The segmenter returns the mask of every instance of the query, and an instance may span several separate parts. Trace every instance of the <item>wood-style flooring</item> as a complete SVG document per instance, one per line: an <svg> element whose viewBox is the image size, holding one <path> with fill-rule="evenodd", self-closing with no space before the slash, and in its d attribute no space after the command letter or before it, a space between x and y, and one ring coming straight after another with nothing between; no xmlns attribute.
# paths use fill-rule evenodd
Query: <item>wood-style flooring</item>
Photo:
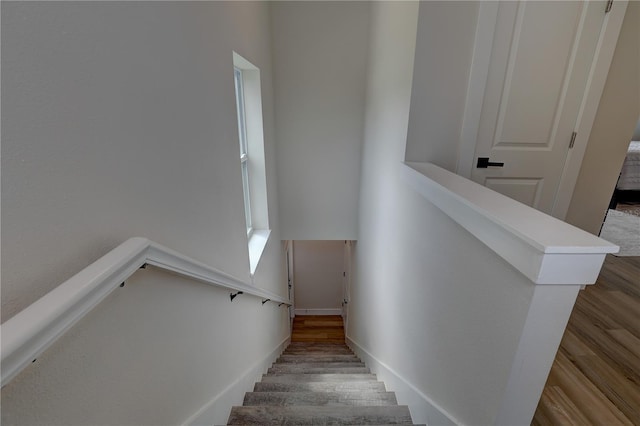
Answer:
<svg viewBox="0 0 640 426"><path fill-rule="evenodd" d="M640 425L640 257L617 257L608 255L597 282L580 292L533 420L532 425Z"/></svg>
<svg viewBox="0 0 640 426"><path fill-rule="evenodd" d="M295 316L293 323L292 335L291 342L309 342L332 343L344 343L345 339L343 321L342 317L338 315L334 316L317 316L310 315L306 316Z"/></svg>

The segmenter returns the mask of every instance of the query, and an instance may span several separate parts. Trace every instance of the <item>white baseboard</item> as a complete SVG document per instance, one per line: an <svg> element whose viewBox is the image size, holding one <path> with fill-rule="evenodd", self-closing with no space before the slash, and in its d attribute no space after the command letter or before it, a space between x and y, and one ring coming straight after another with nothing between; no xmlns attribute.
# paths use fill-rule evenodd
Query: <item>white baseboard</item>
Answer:
<svg viewBox="0 0 640 426"><path fill-rule="evenodd" d="M295 309L295 316L314 315L342 315L342 308L337 308L335 309Z"/></svg>
<svg viewBox="0 0 640 426"><path fill-rule="evenodd" d="M255 364L214 398L181 424L188 426L222 424L226 424L230 413L231 407L235 405L241 405L244 397L245 392L252 391L255 382L259 381L261 377L282 352L288 345L291 337L287 337L270 353L260 361Z"/></svg>
<svg viewBox="0 0 640 426"><path fill-rule="evenodd" d="M414 423L424 423L428 425L460 425L461 423L434 402L406 379L400 375L387 365L379 360L348 336L346 336L346 343L377 377L386 384L387 390L395 392L399 404L408 406Z"/></svg>

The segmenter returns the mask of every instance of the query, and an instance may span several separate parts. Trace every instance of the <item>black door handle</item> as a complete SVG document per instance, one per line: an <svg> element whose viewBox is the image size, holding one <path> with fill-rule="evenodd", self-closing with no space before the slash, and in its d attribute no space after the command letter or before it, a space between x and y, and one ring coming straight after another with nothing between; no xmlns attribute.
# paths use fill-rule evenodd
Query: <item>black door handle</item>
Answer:
<svg viewBox="0 0 640 426"><path fill-rule="evenodd" d="M503 167L505 163L501 162L490 162L488 157L479 157L477 163L477 168L498 167Z"/></svg>

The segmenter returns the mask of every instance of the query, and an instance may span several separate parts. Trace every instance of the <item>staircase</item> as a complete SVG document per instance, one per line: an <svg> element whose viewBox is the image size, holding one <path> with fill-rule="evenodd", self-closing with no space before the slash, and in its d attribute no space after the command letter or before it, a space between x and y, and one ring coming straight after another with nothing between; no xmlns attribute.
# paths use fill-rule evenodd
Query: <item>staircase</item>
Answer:
<svg viewBox="0 0 640 426"><path fill-rule="evenodd" d="M255 384L254 391L245 393L243 407L233 407L228 421L229 425L357 425L413 424L408 407L398 405L394 393L386 391L384 383L377 380L375 375L360 361L344 343L308 342L292 342L259 382Z"/></svg>

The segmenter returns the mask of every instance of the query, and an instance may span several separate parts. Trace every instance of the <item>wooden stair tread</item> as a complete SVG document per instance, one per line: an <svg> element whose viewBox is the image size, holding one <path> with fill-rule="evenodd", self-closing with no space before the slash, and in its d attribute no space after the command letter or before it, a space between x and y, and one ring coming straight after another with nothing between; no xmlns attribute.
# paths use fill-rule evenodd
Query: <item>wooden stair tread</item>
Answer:
<svg viewBox="0 0 640 426"><path fill-rule="evenodd" d="M346 347L349 347L344 343L346 342L327 342L323 341L309 342L299 342L291 341L289 347L297 347L310 346L314 347L321 346Z"/></svg>
<svg viewBox="0 0 640 426"><path fill-rule="evenodd" d="M249 425L253 424L268 425L294 424L299 425L353 425L376 424L413 424L409 411L408 406L290 406L286 407L276 406L242 406L240 407L233 407L229 419L228 425Z"/></svg>
<svg viewBox="0 0 640 426"><path fill-rule="evenodd" d="M354 391L344 392L246 392L243 404L244 406L267 405L281 406L302 405L337 406L348 405L368 406L389 405L397 405L397 401L394 392Z"/></svg>
<svg viewBox="0 0 640 426"><path fill-rule="evenodd" d="M361 362L352 362L332 361L327 362L311 362L289 363L279 363L277 362L273 364L273 367L282 368L290 367L301 368L339 368L348 367L350 368L365 367L365 364Z"/></svg>
<svg viewBox="0 0 640 426"><path fill-rule="evenodd" d="M331 382L258 382L254 384L254 392L331 392L354 391L364 392L369 391L387 391L383 382L370 380L366 381L353 381Z"/></svg>
<svg viewBox="0 0 640 426"><path fill-rule="evenodd" d="M312 356L314 355L318 356L337 355L354 355L352 351L347 348L336 348L318 347L316 348L289 348L283 352L283 355L308 355Z"/></svg>
<svg viewBox="0 0 640 426"><path fill-rule="evenodd" d="M354 380L357 381L377 381L377 378L375 374L332 374L328 373L324 374L282 373L283 374L267 374L262 376L262 381L265 382L341 382Z"/></svg>
<svg viewBox="0 0 640 426"><path fill-rule="evenodd" d="M335 354L328 354L317 354L313 355L303 354L283 354L276 360L276 364L285 363L295 363L318 362L349 362L358 363L362 361L357 356L350 354L337 355Z"/></svg>
<svg viewBox="0 0 640 426"><path fill-rule="evenodd" d="M408 407L397 404L395 393L387 391L383 382L378 381L376 377L342 340L333 342L331 337L336 329L343 333L341 317L332 318L322 317L295 317L292 341L277 360L254 386L253 392L246 392L242 406L233 407L228 420L228 425L374 425L413 424Z"/></svg>
<svg viewBox="0 0 640 426"><path fill-rule="evenodd" d="M316 366L318 367L290 364L292 365L275 365L268 369L268 374L281 374L285 373L296 374L357 374L365 373L366 374L370 373L369 368L362 366L363 367L325 366Z"/></svg>

